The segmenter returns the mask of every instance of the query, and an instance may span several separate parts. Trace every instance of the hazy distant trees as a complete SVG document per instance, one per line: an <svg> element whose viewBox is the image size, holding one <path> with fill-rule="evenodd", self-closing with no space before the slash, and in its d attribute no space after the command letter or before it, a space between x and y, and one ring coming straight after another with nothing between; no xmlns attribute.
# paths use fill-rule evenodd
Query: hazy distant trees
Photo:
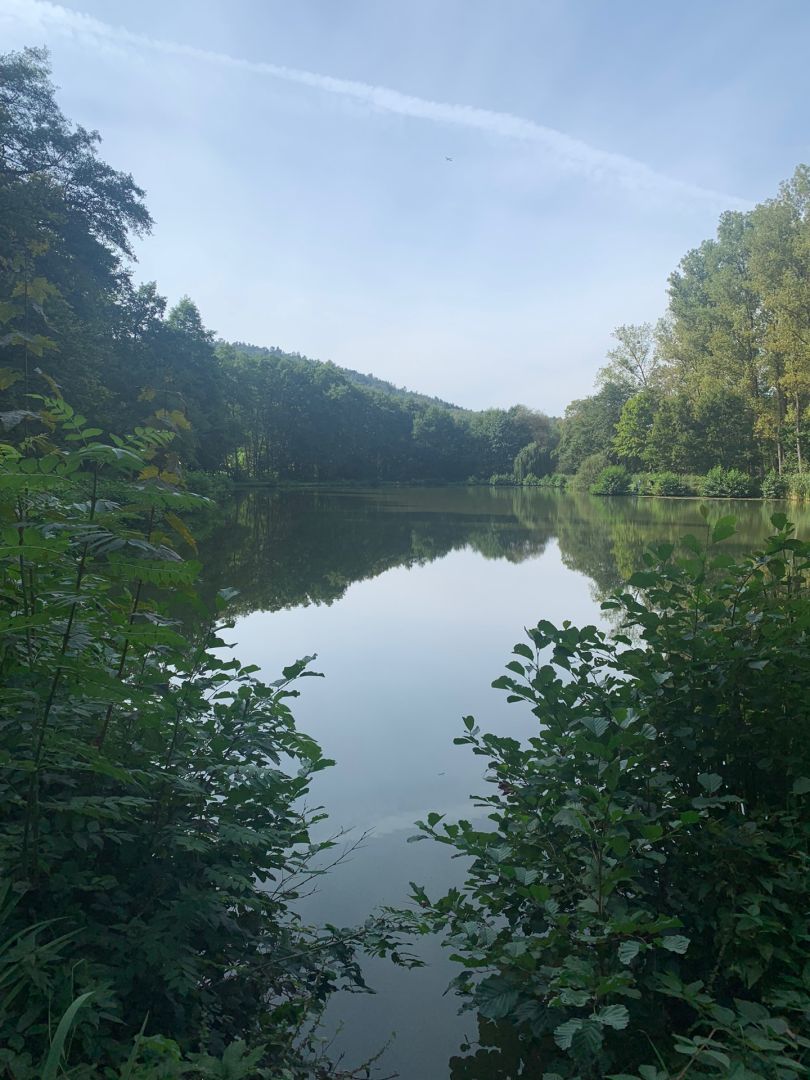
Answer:
<svg viewBox="0 0 810 1080"><path fill-rule="evenodd" d="M6 425L18 425L30 392L60 391L94 422L119 431L144 423L172 428L179 456L186 464L210 470L229 469L234 475L307 481L460 480L511 471L516 454L529 442L552 446L548 419L522 406L474 413L423 395L403 391L383 381L274 349L218 344L189 296L170 308L154 282L135 287L130 274L131 238L152 226L142 192L129 175L114 171L98 157L99 136L69 122L57 105L44 51L29 50L0 57L0 358Z"/></svg>

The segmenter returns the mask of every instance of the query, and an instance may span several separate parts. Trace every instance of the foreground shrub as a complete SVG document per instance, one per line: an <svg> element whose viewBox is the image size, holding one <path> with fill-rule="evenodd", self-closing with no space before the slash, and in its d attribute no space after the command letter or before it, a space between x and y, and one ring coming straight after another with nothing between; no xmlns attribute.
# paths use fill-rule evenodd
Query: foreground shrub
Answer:
<svg viewBox="0 0 810 1080"><path fill-rule="evenodd" d="M310 860L333 844L311 842L308 827L323 816L301 808L313 775L330 764L314 741L296 729L289 707L296 681L309 675L309 657L286 668L271 686L224 651L222 614L206 615L192 589L199 566L180 557L175 548L194 548L194 539L179 515L202 501L179 490L171 431L154 427L108 443L59 398L26 420L34 433L17 447L1 444L0 503L0 879L8 884L0 897L0 1073L22 1080L42 1077L59 1016L70 1018L71 1037L62 1043L79 1077L118 1076L140 1031L146 1055L174 1058L228 1054L247 1071L187 1069L187 1075L256 1076L308 1076L306 1026L338 986L363 987L354 951L360 941L379 954L388 950L385 926L375 919L361 932L306 927L292 908L301 880L315 872ZM201 630L191 639L182 633L175 614L183 596ZM149 1077L181 1075L167 1067ZM160 598L172 595L173 611Z"/></svg>
<svg viewBox="0 0 810 1080"><path fill-rule="evenodd" d="M687 535L677 556L669 543L655 547L627 590L603 605L622 625L615 639L596 628L538 623L494 685L531 708L538 723L529 742L482 732L470 716L459 742L486 760L490 792L476 803L490 818L484 827L430 813L421 831L472 861L464 885L437 899L416 888L423 929L447 932L454 959L464 968L454 986L479 1013L488 1048L479 1052L491 1075L497 1075L497 1046L504 1045L509 1074L572 1080L679 1080L684 1077L792 1080L807 1075L810 1061L810 917L806 901L810 888L810 665L808 661L810 546L794 539L783 515L772 516L776 532L761 551L736 563L716 546L734 531L732 518L718 521L706 542Z"/></svg>
<svg viewBox="0 0 810 1080"><path fill-rule="evenodd" d="M754 479L740 470L733 468L725 468L718 465L711 469L701 481L699 494L705 497L718 498L728 498L749 497L757 494L757 485Z"/></svg>
<svg viewBox="0 0 810 1080"><path fill-rule="evenodd" d="M590 488L591 493L599 495L624 495L630 491L630 475L625 467L620 465L611 465L601 471Z"/></svg>

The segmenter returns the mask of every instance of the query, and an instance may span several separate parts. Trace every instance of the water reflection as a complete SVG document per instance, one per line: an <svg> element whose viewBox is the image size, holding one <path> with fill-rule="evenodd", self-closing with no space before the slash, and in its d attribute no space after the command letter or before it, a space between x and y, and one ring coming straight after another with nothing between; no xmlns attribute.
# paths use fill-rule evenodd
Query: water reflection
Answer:
<svg viewBox="0 0 810 1080"><path fill-rule="evenodd" d="M283 663L316 651L325 680L309 680L296 704L296 718L338 764L318 776L313 798L328 808L333 826L373 830L364 848L324 882L322 893L307 901L306 917L350 925L381 903L403 903L411 879L440 890L463 869L434 844L406 844L413 821L430 810L471 817L469 795L483 789L479 759L452 745L463 715L474 714L484 728L523 739L532 733L532 716L490 688L523 628L541 619L599 622L599 600L637 566L646 544L706 528L696 502L685 500L596 499L581 495L509 489L394 489L374 491L253 493L240 497L200 545L208 593L228 584L240 590L236 631L240 656L274 679ZM368 975L378 995L337 999L326 1020L344 1025L335 1045L349 1063L366 1059L397 1033L382 1065L405 1080L470 1080L511 1076L515 1049L490 1027L477 1033L474 1015L457 1016L457 1001L441 995L452 973L435 942L428 955L430 968L406 974L388 965L372 964ZM733 510L741 523L732 547L749 547L766 535L769 508L757 503L713 504L713 516ZM469 1054L458 1050L466 1038L477 1040ZM808 513L797 516L806 535Z"/></svg>
<svg viewBox="0 0 810 1080"><path fill-rule="evenodd" d="M596 498L585 494L525 489L476 487L268 492L252 491L236 496L225 517L203 542L204 584L211 592L226 582L241 592L235 610L240 614L337 601L351 583L374 578L396 566L421 566L465 547L488 559L503 559L516 563L541 555L552 537L557 539L565 566L591 578L599 597L614 590L639 565L642 552L654 540L676 541L686 531L705 531L697 500L677 499ZM715 500L710 504L713 516L732 512L737 518L738 532L728 549L749 549L767 533L769 514L786 504ZM791 505L787 510L804 534L810 521L810 510Z"/></svg>

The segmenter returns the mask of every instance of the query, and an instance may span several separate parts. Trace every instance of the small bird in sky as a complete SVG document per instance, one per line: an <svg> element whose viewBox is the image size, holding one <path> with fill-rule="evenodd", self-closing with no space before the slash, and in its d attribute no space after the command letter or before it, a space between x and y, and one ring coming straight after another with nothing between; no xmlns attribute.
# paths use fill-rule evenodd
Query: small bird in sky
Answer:
<svg viewBox="0 0 810 1080"><path fill-rule="evenodd" d="M445 160L448 162L453 162L453 158L448 156L445 156Z"/></svg>

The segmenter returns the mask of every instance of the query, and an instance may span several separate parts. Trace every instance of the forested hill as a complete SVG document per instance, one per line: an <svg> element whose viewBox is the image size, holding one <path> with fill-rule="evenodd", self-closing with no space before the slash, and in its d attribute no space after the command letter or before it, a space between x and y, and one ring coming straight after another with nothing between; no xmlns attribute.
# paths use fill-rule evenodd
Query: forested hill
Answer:
<svg viewBox="0 0 810 1080"><path fill-rule="evenodd" d="M278 349L258 349L220 342L212 352L219 371L225 416L223 464L236 477L293 479L302 481L463 480L511 472L516 456L529 445L540 469L549 470L557 435L557 421L523 406L472 412L391 387L386 383Z"/></svg>
<svg viewBox="0 0 810 1080"><path fill-rule="evenodd" d="M133 279L131 237L149 232L152 224L141 190L131 176L114 171L98 157L98 136L72 124L59 110L44 52L30 50L0 57L0 415L9 441L47 437L27 411L32 395L59 392L93 424L114 434L145 425L173 430L178 464L228 473L237 478L304 481L457 480L511 472L515 456L529 444L539 465L550 466L557 428L551 419L524 406L470 412L364 375L276 349L218 342L191 298L170 307L154 282L138 285Z"/></svg>
<svg viewBox="0 0 810 1080"><path fill-rule="evenodd" d="M669 309L657 326L621 326L593 395L571 403L561 423L526 405L473 412L338 366L280 350L218 341L189 297L170 307L154 282L137 285L133 278L132 239L152 229L143 193L130 175L114 171L98 155L99 136L71 123L58 108L44 52L30 50L0 57L0 424L6 442L48 438L29 411L33 395L60 393L95 426L115 434L146 425L172 430L179 464L249 479L333 482L506 480L533 483L555 471L603 493L810 495L810 169L801 165L775 196L750 211L722 214L716 236L687 254L669 280Z"/></svg>
<svg viewBox="0 0 810 1080"><path fill-rule="evenodd" d="M351 382L356 385L415 402L427 406L434 405L447 409L458 411L469 411L459 406L435 396L426 395L403 387L399 387L390 382L379 378L370 373L365 374L355 370L336 365L338 370ZM289 353L276 346L264 347L239 341L231 342L220 340L217 345L230 346L239 353L257 358L276 357L285 357L315 364L323 362L298 353Z"/></svg>

